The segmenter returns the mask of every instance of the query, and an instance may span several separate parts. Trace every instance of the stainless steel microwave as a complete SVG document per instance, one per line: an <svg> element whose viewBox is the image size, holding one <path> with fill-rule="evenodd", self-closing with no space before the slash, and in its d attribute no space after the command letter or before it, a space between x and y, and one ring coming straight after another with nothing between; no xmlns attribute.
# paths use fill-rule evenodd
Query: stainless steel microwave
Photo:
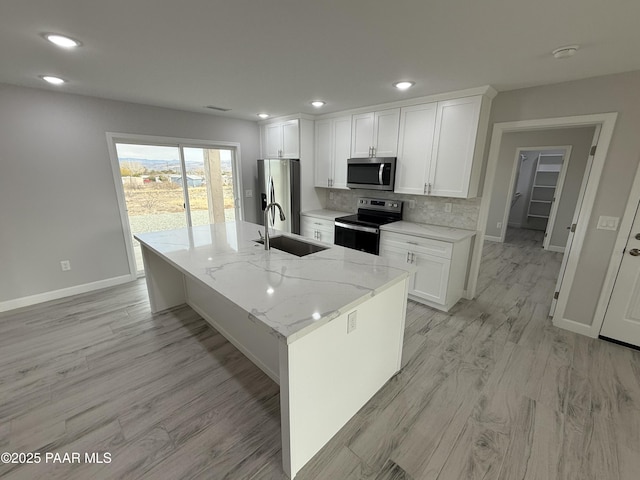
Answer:
<svg viewBox="0 0 640 480"><path fill-rule="evenodd" d="M396 157L372 157L370 158L351 158L347 160L347 187L355 189L387 190L391 192L394 188L396 165Z"/></svg>

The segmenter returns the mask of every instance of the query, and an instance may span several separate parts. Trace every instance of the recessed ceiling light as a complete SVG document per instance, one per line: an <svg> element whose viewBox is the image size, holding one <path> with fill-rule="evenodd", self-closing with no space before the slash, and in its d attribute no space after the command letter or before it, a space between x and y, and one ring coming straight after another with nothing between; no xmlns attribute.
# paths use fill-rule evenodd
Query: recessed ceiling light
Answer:
<svg viewBox="0 0 640 480"><path fill-rule="evenodd" d="M397 89L402 90L406 90L415 85L415 82L409 81L401 81L393 84Z"/></svg>
<svg viewBox="0 0 640 480"><path fill-rule="evenodd" d="M556 49L552 51L552 55L557 59L565 58L573 56L577 51L579 49L579 45L571 45L569 46L561 47Z"/></svg>
<svg viewBox="0 0 640 480"><path fill-rule="evenodd" d="M311 102L311 105L317 108L319 108L325 105L325 102L320 100L316 100Z"/></svg>
<svg viewBox="0 0 640 480"><path fill-rule="evenodd" d="M44 76L40 76L41 79L53 85L61 85L65 83L67 81L59 77L47 75L42 75Z"/></svg>
<svg viewBox="0 0 640 480"><path fill-rule="evenodd" d="M265 119L269 117L271 115L264 113L258 113L257 116L263 119Z"/></svg>
<svg viewBox="0 0 640 480"><path fill-rule="evenodd" d="M82 43L70 37L58 34L47 33L43 35L45 39L54 44L61 47L68 48L74 48L80 46Z"/></svg>

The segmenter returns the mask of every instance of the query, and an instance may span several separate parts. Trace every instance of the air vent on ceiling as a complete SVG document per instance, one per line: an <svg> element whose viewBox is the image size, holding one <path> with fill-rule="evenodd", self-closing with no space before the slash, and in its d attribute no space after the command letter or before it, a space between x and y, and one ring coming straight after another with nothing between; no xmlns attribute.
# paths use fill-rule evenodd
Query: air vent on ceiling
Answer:
<svg viewBox="0 0 640 480"><path fill-rule="evenodd" d="M211 105L206 105L205 108L218 111L225 112L229 111L232 109L226 108L224 108Z"/></svg>

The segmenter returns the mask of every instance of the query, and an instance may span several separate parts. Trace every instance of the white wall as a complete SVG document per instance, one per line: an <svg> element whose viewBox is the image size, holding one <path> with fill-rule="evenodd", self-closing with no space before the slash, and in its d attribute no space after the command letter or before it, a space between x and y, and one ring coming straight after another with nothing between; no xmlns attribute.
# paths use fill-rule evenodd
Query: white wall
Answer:
<svg viewBox="0 0 640 480"><path fill-rule="evenodd" d="M127 257L105 133L110 132L176 137L240 143L243 184L245 189L255 189L255 167L259 149L259 135L257 122L253 122L61 93L0 84L0 303L12 300L113 278L128 274ZM245 220L255 221L256 209L254 199L244 199ZM71 260L72 271L61 272L59 261L64 259Z"/></svg>
<svg viewBox="0 0 640 480"><path fill-rule="evenodd" d="M619 113L588 228L581 256L565 313L565 318L588 325L592 324L596 308L616 238L617 232L596 229L598 217L602 215L622 217L640 157L640 96L637 89L640 84L640 71L638 71L500 93L493 101L491 117L491 123L613 112Z"/></svg>

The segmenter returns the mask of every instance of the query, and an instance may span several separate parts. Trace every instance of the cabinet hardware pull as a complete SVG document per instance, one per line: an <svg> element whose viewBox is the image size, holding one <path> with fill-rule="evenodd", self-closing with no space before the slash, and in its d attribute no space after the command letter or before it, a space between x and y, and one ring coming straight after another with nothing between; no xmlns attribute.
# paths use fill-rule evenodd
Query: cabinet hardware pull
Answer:
<svg viewBox="0 0 640 480"><path fill-rule="evenodd" d="M415 254L413 253L411 253L411 263L415 263Z"/></svg>
<svg viewBox="0 0 640 480"><path fill-rule="evenodd" d="M426 193L431 194L431 183L428 183L428 192Z"/></svg>
<svg viewBox="0 0 640 480"><path fill-rule="evenodd" d="M410 252L407 252L407 254L406 263L410 263Z"/></svg>

